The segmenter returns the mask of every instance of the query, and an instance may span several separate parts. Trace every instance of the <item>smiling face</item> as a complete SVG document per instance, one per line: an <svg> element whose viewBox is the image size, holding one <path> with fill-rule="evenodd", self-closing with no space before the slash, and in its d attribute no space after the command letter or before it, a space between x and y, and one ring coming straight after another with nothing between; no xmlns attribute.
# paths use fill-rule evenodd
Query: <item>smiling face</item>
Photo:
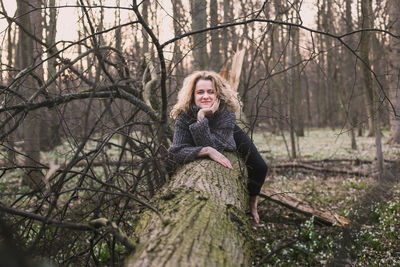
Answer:
<svg viewBox="0 0 400 267"><path fill-rule="evenodd" d="M211 80L209 80L201 79L197 81L194 91L194 101L196 106L200 108L207 108L211 107L217 98L216 91L213 84Z"/></svg>

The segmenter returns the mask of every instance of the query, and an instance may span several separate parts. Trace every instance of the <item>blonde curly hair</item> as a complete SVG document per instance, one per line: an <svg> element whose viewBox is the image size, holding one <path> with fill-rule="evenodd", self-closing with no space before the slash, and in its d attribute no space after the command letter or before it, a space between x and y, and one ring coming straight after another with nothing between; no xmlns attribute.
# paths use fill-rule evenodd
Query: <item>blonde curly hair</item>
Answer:
<svg viewBox="0 0 400 267"><path fill-rule="evenodd" d="M228 82L221 76L217 73L213 71L197 71L188 76L184 79L182 87L178 93L177 102L172 109L170 115L174 120L182 112L189 113L193 102L194 89L198 80L210 80L212 83L216 91L216 96L220 99L224 101L224 106L234 112L239 112L241 105L241 103L238 97L238 93L232 89Z"/></svg>

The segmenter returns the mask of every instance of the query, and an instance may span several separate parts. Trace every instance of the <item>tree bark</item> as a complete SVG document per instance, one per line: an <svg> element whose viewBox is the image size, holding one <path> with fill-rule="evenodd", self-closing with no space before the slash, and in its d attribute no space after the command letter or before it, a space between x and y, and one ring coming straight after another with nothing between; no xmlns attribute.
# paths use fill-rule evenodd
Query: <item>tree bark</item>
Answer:
<svg viewBox="0 0 400 267"><path fill-rule="evenodd" d="M203 33L195 34L193 37L193 51L194 59L193 66L195 70L207 69L208 65L207 42L207 33L205 32ZM206 28L207 24L207 11L206 13L207 5L207 0L195 0L191 2L192 24L192 29L193 31Z"/></svg>
<svg viewBox="0 0 400 267"><path fill-rule="evenodd" d="M295 72L294 68L290 68L288 76L289 84L290 88L288 89L290 93L289 98L289 124L290 130L291 150L291 158L294 159L297 157L296 152L295 128L295 94L296 87L295 82ZM293 38L290 42L290 46L288 50L288 66L290 67L294 65L294 62L295 46ZM294 29L290 29L289 34L289 38L291 38L291 31Z"/></svg>
<svg viewBox="0 0 400 267"><path fill-rule="evenodd" d="M229 46L229 42L226 40L229 40L229 29L227 29L222 31L222 37L225 41L221 43L222 47L223 59L226 61L228 57ZM226 23L230 22L231 18L230 9L231 11L231 1L227 0L223 0L223 22Z"/></svg>
<svg viewBox="0 0 400 267"><path fill-rule="evenodd" d="M8 19L7 20L8 25L7 30L7 62L8 66L13 66L14 62L13 61L15 42L15 37L16 33L12 31L13 27L12 26L12 21ZM7 151L7 160L6 164L10 166L14 165L16 161L16 154L13 148L15 139L15 134L9 134L6 141ZM4 92L3 105L8 106L6 105L11 105L15 102L12 96ZM7 72L6 78L6 84L9 84L13 78L11 72ZM3 1L0 1L2 12L8 16L6 9L5 9ZM2 132L8 132L11 125L7 124ZM5 117L1 115L0 120L6 119Z"/></svg>
<svg viewBox="0 0 400 267"><path fill-rule="evenodd" d="M142 55L144 55L149 52L149 44L150 42L148 34L144 28L142 28L142 35L143 39L142 50ZM149 15L148 15L151 1L143 1L142 4L142 13L143 18L148 25L149 23Z"/></svg>
<svg viewBox="0 0 400 267"><path fill-rule="evenodd" d="M362 66L363 79L363 83L365 91L366 102L368 119L368 136L374 136L376 127L375 125L374 102L374 93L372 75L370 71L366 65L371 66L370 61L370 56L369 56L371 44L371 33L367 31L363 31L361 34L360 47L360 55L364 62ZM372 0L361 1L361 27L364 29L368 29L373 28L373 19L372 4Z"/></svg>
<svg viewBox="0 0 400 267"><path fill-rule="evenodd" d="M247 180L243 170L243 164L234 153L226 153L235 170L230 170L209 159L203 159L181 166L176 172L169 185L152 203L164 217L163 222L154 212L148 211L141 215L136 225L135 234L137 245L136 250L127 260L126 266L250 266L252 256L252 242L250 225L244 213L248 203Z"/></svg>
<svg viewBox="0 0 400 267"><path fill-rule="evenodd" d="M51 108L42 114L42 118L40 124L40 146L41 150L50 150L56 146L61 144L60 131L59 133L60 124L58 123L59 119L57 113L57 108ZM55 7L56 5L55 0L51 0L48 2L49 12L49 23L45 26L46 34L46 41L47 45L52 46L56 43L56 30L58 11ZM56 61L54 53L48 52L48 57L53 57L48 60L47 69L48 79L52 79L56 73ZM57 93L56 83L55 82L49 85L47 92L51 95L56 95Z"/></svg>
<svg viewBox="0 0 400 267"><path fill-rule="evenodd" d="M396 38L390 38L390 49L391 57L390 55L391 63L390 61L391 72L389 76L390 84L389 82L390 87L389 91L390 95L390 99L395 109L390 112L391 114L390 122L391 128L391 135L389 139L389 143L393 143L400 144L400 89L399 85L400 77L400 41ZM400 3L396 0L391 0L389 6L389 19L390 29L392 33L397 35L400 34Z"/></svg>
<svg viewBox="0 0 400 267"><path fill-rule="evenodd" d="M182 46L181 40L178 40L174 45L174 50L173 57L172 61L175 68L176 84L182 84L185 73L182 61L184 57L181 48L181 44ZM174 32L175 36L179 36L181 35L183 31L182 26L183 25L185 24L185 20L183 16L184 14L184 10L183 5L181 0L171 0L173 12L174 22L173 20Z"/></svg>
<svg viewBox="0 0 400 267"><path fill-rule="evenodd" d="M24 162L26 166L37 166L40 160L40 141L39 137L40 129L40 115L38 111L28 113L23 124L24 151L25 155ZM31 30L31 33L40 38L42 33L40 8L42 3L40 1L33 1L29 3L23 0L18 0L17 2L18 18L21 25L27 29ZM19 30L17 62L19 69L29 68L34 64L35 60L40 60L41 49L40 45L32 40L24 31ZM24 176L23 182L33 187L38 187L40 184L43 176L40 171L28 168ZM28 98L35 93L36 85L30 73L28 74L20 86L25 97ZM35 68L35 77L43 77L43 69L39 68ZM32 10L37 7L39 9Z"/></svg>
<svg viewBox="0 0 400 267"><path fill-rule="evenodd" d="M220 40L219 31L214 30L210 32L211 42L210 63L210 69L218 72L222 67L221 61L220 44ZM210 0L210 26L212 27L217 26L219 22L218 17L218 1L216 0Z"/></svg>
<svg viewBox="0 0 400 267"><path fill-rule="evenodd" d="M303 99L303 94L302 83L301 79L302 73L301 74L302 68L299 63L301 62L300 43L300 32L298 28L293 28L293 45L295 46L293 49L294 64L298 64L294 71L294 75L293 80L294 78L293 90L295 90L294 96L295 114L295 128L297 136L304 137L304 122ZM296 19L296 23L299 23L298 19Z"/></svg>
<svg viewBox="0 0 400 267"><path fill-rule="evenodd" d="M317 124L320 128L321 126L326 127L328 124L328 103L326 98L327 92L327 86L326 79L324 74L327 70L326 69L326 55L321 55L319 59L319 64L322 68L318 68L318 86L316 90L317 105L316 110L317 108L317 117L318 119ZM317 3L318 9L317 26L318 30L326 31L327 27L326 22L326 0L318 0ZM320 51L324 51L327 49L327 45L325 41L325 36L320 35L318 39L319 43L318 46Z"/></svg>
<svg viewBox="0 0 400 267"><path fill-rule="evenodd" d="M355 128L357 124L358 111L358 107L359 107L357 94L356 92L357 88L354 83L349 77L354 77L354 66L356 63L354 58L349 51L343 50L339 56L344 59L342 63L346 74L342 76L342 80L343 86L337 86L338 100L339 98L341 110L346 123L346 127L348 128L351 139L351 149L357 149L357 145L355 133ZM353 31L352 6L352 0L346 0L346 4L345 13L346 23L340 27L342 27L342 31L348 33ZM354 45L354 38L350 35L346 41L350 44L352 48Z"/></svg>

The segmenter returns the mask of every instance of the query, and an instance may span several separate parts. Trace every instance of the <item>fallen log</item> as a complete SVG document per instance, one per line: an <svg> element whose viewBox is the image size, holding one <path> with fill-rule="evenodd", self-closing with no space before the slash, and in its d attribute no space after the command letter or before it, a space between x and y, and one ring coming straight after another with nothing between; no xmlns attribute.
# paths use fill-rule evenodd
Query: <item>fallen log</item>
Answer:
<svg viewBox="0 0 400 267"><path fill-rule="evenodd" d="M325 209L321 207L314 205L305 201L289 195L286 193L275 190L264 186L261 191L260 196L264 197L279 204L287 207L297 212L304 214L308 216L314 216L316 220L324 224L329 225L333 225L343 227L350 225L350 221L336 213Z"/></svg>
<svg viewBox="0 0 400 267"><path fill-rule="evenodd" d="M250 266L253 255L253 241L251 227L245 213L246 208L248 204L247 181L243 168L243 164L234 153L226 153L235 170L230 170L209 159L201 159L182 166L178 169L164 191L155 198L152 204L163 215L163 220L153 212L147 211L140 215L136 223L134 240L137 245L135 251L127 258L126 266Z"/></svg>
<svg viewBox="0 0 400 267"><path fill-rule="evenodd" d="M358 176L362 177L370 175L370 173L364 171L350 170L336 168L332 168L316 166L314 165L301 162L286 162L282 163L278 163L272 164L270 165L271 169L275 169L273 170L284 168L296 168L309 170L328 173L339 174L344 174Z"/></svg>

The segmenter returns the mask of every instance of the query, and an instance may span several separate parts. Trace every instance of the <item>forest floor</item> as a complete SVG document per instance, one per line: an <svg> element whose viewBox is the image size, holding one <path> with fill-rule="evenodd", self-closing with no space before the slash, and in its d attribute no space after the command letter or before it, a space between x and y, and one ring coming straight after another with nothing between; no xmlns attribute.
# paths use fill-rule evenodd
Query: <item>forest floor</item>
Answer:
<svg viewBox="0 0 400 267"><path fill-rule="evenodd" d="M375 137L357 137L358 150L351 150L349 135L338 130L324 129L308 129L303 137L298 138L298 161L304 161L321 169L338 169L357 170L366 175L352 175L294 168L273 168L274 164L291 161L288 156L287 148L283 137L269 134L256 133L253 137L256 145L271 167L265 186L284 192L339 214L351 220L351 226L344 228L333 226L325 226L317 223L314 217L306 217L268 200L260 198L259 210L261 218L260 225L253 225L256 230L258 250L255 266L372 266L400 266L400 238L398 234L400 227L400 146L389 145L385 143L388 133L384 133L382 142L385 161L385 170L394 175L378 180L374 162L375 152Z"/></svg>
<svg viewBox="0 0 400 267"><path fill-rule="evenodd" d="M385 160L385 169L392 174L391 179L378 179L374 160L375 156L375 137L357 137L357 150L351 149L349 135L338 130L326 129L307 129L304 137L297 138L297 161L292 160L288 155L289 138L260 132L256 132L253 136L255 143L270 167L265 186L288 194L318 206L334 212L352 221L348 228L320 225L315 218L302 215L261 197L259 202L260 224L254 226L257 249L253 266L400 266L400 238L398 232L400 228L400 146L387 145L388 132L383 132L383 153ZM93 236L91 232L65 232L61 230L54 232L50 227L45 234L53 238L39 249L40 255L48 256L62 266L67 262L79 262L84 258L89 261L91 257L95 259L93 265L106 266L119 266L127 253L126 249L108 235ZM38 201L34 194L28 194L29 188L20 184L22 170L7 172L0 181L0 202L9 203L17 203L20 210L35 210L36 204L47 203ZM79 206L79 209L71 208L70 221L85 223L93 212L92 205L98 208L97 195L89 195L84 207L78 205L85 199L83 193L79 201L74 199L72 203ZM65 143L54 151L42 153L42 162L63 162L71 157L72 149ZM41 222L36 222L20 228L25 242L29 244L36 238ZM103 213L116 218L120 216L132 217L131 213L118 214L125 209L118 209L104 201ZM65 194L58 200L60 208L69 198L76 181L71 179L65 187ZM110 160L118 160L118 150L106 149ZM105 171L101 168L93 168L92 174L102 178ZM96 184L96 180L88 180L87 187L97 187L102 188L103 184ZM296 165L290 167L288 163L303 163L314 168L300 168ZM128 221L122 227L130 235L132 221ZM354 174L344 174L336 170L349 170ZM113 199L119 208L121 197ZM88 149L94 149L97 143L93 143ZM94 243L87 244L87 239Z"/></svg>

